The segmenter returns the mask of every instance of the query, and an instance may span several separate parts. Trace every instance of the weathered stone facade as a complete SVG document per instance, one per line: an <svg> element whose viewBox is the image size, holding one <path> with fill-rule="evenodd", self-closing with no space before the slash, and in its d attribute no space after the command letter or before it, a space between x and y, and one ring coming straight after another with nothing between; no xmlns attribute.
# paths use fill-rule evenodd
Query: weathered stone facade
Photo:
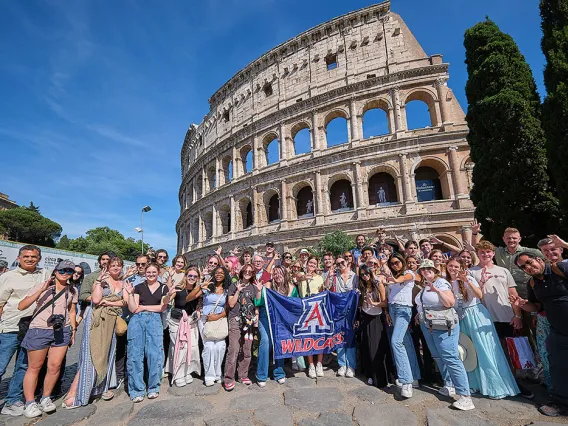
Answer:
<svg viewBox="0 0 568 426"><path fill-rule="evenodd" d="M466 139L468 131L463 111L448 85L448 66L439 55L427 56L399 15L390 11L390 4L386 2L350 13L311 29L271 50L236 74L210 98L210 111L199 125L190 125L181 151L182 179L179 195L181 214L177 223L178 251L193 260L202 258L220 244L228 249L240 244L256 246L273 239L282 249L293 250L316 243L325 233L340 229L352 234L371 234L377 227L413 239L432 234L453 243L462 239L473 216L473 206L468 197L472 164ZM374 109L383 110L388 120L388 134L363 138L363 120L366 112ZM408 130L406 104L416 100L427 103L431 124L425 128ZM331 121L338 118L345 121L347 140L343 144L328 146L326 129ZM295 138L302 129L309 129L311 152L295 155ZM267 147L272 143L278 143L278 161L268 165ZM424 190L431 195L429 201L419 200Z"/></svg>

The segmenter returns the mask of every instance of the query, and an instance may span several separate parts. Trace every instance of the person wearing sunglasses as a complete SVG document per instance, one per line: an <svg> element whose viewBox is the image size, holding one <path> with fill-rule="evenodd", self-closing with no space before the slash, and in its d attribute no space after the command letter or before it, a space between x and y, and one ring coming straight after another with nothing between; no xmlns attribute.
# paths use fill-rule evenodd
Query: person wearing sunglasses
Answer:
<svg viewBox="0 0 568 426"><path fill-rule="evenodd" d="M358 289L358 277L354 272L349 269L347 261L340 255L335 258L335 272L332 277L330 285L333 290L338 293L344 293ZM344 346L337 349L337 361L339 365L337 376L351 378L355 377L356 361L356 342L354 338L350 347Z"/></svg>
<svg viewBox="0 0 568 426"><path fill-rule="evenodd" d="M51 398L51 394L60 374L60 368L69 346L73 344L76 328L76 305L78 301L78 291L68 282L75 270L75 266L73 262L64 259L57 264L51 278L34 286L18 304L18 309L24 311L36 302L36 307L27 332L20 346L27 350L28 358L28 369L25 374L23 386L25 401L24 416L30 418L38 417L45 413L54 412L56 408ZM46 357L49 357L48 367L43 386L43 394L38 405L35 400L35 392L39 374Z"/></svg>
<svg viewBox="0 0 568 426"><path fill-rule="evenodd" d="M348 264L349 269L353 270L354 272L356 269L356 264L354 259L354 255L349 251L346 251L343 255L344 258Z"/></svg>
<svg viewBox="0 0 568 426"><path fill-rule="evenodd" d="M164 275L168 272L167 265L167 264L169 257L168 252L164 249L159 249L156 251L155 260L156 264L158 264L160 268L160 279L163 283L167 282L167 276Z"/></svg>
<svg viewBox="0 0 568 426"><path fill-rule="evenodd" d="M293 260L293 257L291 253L289 252L284 252L282 256L281 263L282 266L289 270L291 268Z"/></svg>
<svg viewBox="0 0 568 426"><path fill-rule="evenodd" d="M137 270L135 274L129 276L124 280L134 287L135 287L146 280L145 274L147 266L149 263L149 257L146 255L138 255L136 259L135 265Z"/></svg>
<svg viewBox="0 0 568 426"><path fill-rule="evenodd" d="M392 274L386 276L386 283L388 287L388 314L393 327L391 346L397 370L398 380L397 384L401 387L401 395L406 398L412 397L412 388L418 386L418 381L421 377L414 346L408 329L412 318L413 299L412 301L415 273L407 269L406 263L401 254L392 254L388 262L388 266Z"/></svg>

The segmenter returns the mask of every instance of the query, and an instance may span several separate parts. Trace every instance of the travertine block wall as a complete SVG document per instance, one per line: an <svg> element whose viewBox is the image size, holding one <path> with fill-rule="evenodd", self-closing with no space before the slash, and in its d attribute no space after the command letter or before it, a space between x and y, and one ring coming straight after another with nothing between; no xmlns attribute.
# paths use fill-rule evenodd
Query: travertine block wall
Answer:
<svg viewBox="0 0 568 426"><path fill-rule="evenodd" d="M386 2L356 11L315 27L284 43L254 61L230 79L210 98L210 111L199 125L190 125L181 151L182 179L179 196L181 212L177 225L179 250L191 260L200 259L220 243L232 249L236 244L261 245L268 238L278 241L284 249L292 250L316 242L325 233L337 229L352 233L370 233L379 225L411 239L432 233L453 242L459 241L473 215L473 207L468 197L472 165L466 140L467 130L463 111L447 85L448 67L439 54L427 56L399 15L390 11L390 4ZM414 171L420 167L428 167L439 181L441 196L429 202L418 202ZM384 110L390 133L365 139L363 131L365 112L377 108ZM415 100L427 103L431 126L408 131L406 104ZM370 204L370 180L377 173L393 184L396 192L387 203ZM326 132L329 122L338 117L344 119L348 137L344 144L329 147ZM295 155L294 140L298 130L309 128L311 150L308 154ZM266 150L272 140L278 145L279 161L268 165ZM306 186L311 190L312 215L297 215L305 210L306 199L298 192ZM351 203L343 208L339 200L343 193Z"/></svg>

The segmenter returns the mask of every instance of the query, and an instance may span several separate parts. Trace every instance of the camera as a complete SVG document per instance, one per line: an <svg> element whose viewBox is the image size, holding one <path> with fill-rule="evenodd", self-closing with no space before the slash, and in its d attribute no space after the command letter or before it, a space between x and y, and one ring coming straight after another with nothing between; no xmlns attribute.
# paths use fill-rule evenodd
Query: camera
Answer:
<svg viewBox="0 0 568 426"><path fill-rule="evenodd" d="M47 320L47 324L53 328L54 332L56 332L60 331L64 328L65 324L65 316L60 314L52 314Z"/></svg>

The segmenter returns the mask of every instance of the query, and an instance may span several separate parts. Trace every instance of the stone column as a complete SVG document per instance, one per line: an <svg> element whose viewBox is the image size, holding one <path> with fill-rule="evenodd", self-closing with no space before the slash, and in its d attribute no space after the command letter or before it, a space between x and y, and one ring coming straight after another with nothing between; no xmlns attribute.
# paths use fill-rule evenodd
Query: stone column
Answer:
<svg viewBox="0 0 568 426"><path fill-rule="evenodd" d="M446 124L448 122L448 118L447 107L445 97L445 91L446 77L441 77L435 80L435 85L439 102L440 113L441 117L441 121L440 125Z"/></svg>
<svg viewBox="0 0 568 426"><path fill-rule="evenodd" d="M233 174L232 178L235 179L241 175L240 170L240 159L236 146L233 146L232 151L232 161L233 167L232 165L233 170Z"/></svg>
<svg viewBox="0 0 568 426"><path fill-rule="evenodd" d="M259 144L259 140L257 136L254 136L253 139L253 156L252 154L253 160L253 166L252 170L254 171L258 171L260 167L259 166L259 148L260 150Z"/></svg>
<svg viewBox="0 0 568 426"><path fill-rule="evenodd" d="M321 144L321 134L319 130L317 120L317 116L315 111L312 111L312 126L310 134L311 132L312 151L319 151L322 149Z"/></svg>
<svg viewBox="0 0 568 426"><path fill-rule="evenodd" d="M281 215L280 220L281 218L281 222L286 222L289 220L288 207L288 186L286 180L287 179L283 179L281 183L280 203Z"/></svg>
<svg viewBox="0 0 568 426"><path fill-rule="evenodd" d="M395 133L397 133L406 130L402 122L402 117L400 101L400 89L397 86L390 90L391 97L394 108L395 128Z"/></svg>
<svg viewBox="0 0 568 426"><path fill-rule="evenodd" d="M197 197L196 181L194 178L192 181L192 204L196 201Z"/></svg>
<svg viewBox="0 0 568 426"><path fill-rule="evenodd" d="M257 234L260 226L260 219L259 200L258 187L254 186L256 187L253 187L253 198L252 202L253 216L253 225L254 233Z"/></svg>
<svg viewBox="0 0 568 426"><path fill-rule="evenodd" d="M216 156L215 161L215 187L218 188L223 183L224 183L224 179L222 183L221 180L221 173L219 160ZM224 177L224 175L223 174L223 179Z"/></svg>
<svg viewBox="0 0 568 426"><path fill-rule="evenodd" d="M451 169L451 177L454 196L456 203L456 208L460 208L465 206L462 200L468 199L467 189L464 185L464 180L460 174L460 170L459 159L457 153L458 148L456 146L448 147L448 152L449 162Z"/></svg>
<svg viewBox="0 0 568 426"><path fill-rule="evenodd" d="M233 239L235 234L236 223L235 200L233 195L231 195L230 198L230 231L231 239Z"/></svg>
<svg viewBox="0 0 568 426"><path fill-rule="evenodd" d="M214 242L215 241L217 236L218 236L217 231L217 219L218 221L217 209L215 205L213 205L212 208L212 242Z"/></svg>
<svg viewBox="0 0 568 426"><path fill-rule="evenodd" d="M280 149L279 156L279 160L282 165L286 165L289 157L288 152L289 154L289 149L288 145L289 141L285 131L285 127L283 123L280 123L279 128L279 151Z"/></svg>
<svg viewBox="0 0 568 426"><path fill-rule="evenodd" d="M363 191L363 183L361 180L361 165L360 161L352 163L353 167L354 181L354 187L355 191L353 195L354 199L356 195L357 200L356 204L358 209L363 209L368 207L368 203L365 203Z"/></svg>
<svg viewBox="0 0 568 426"><path fill-rule="evenodd" d="M202 192L201 190L202 197L208 192L208 188L209 188L207 176L207 171L206 167L203 167L202 170Z"/></svg>
<svg viewBox="0 0 568 426"><path fill-rule="evenodd" d="M356 195L358 192L357 188L357 184L354 182L351 183L351 188L353 200L353 209L356 210L358 209L359 204L358 199L358 195Z"/></svg>
<svg viewBox="0 0 568 426"><path fill-rule="evenodd" d="M399 160L400 172L402 177L404 198L403 202L405 206L406 214L415 210L415 202L414 198L412 194L412 182L411 182L406 162L407 162L407 157L406 153L402 153L404 154L399 154Z"/></svg>
<svg viewBox="0 0 568 426"><path fill-rule="evenodd" d="M199 223L198 236L198 244L199 244L205 239L204 230L204 223L203 219L202 214L200 211L198 214Z"/></svg>
<svg viewBox="0 0 568 426"><path fill-rule="evenodd" d="M355 100L351 99L349 106L350 118L350 127L351 133L350 131L351 142L359 142L361 138L360 121L358 120Z"/></svg>
<svg viewBox="0 0 568 426"><path fill-rule="evenodd" d="M315 198L314 202L316 209L316 216L323 216L325 213L324 208L323 191L321 187L321 174L319 170L315 172L315 187L313 191L313 197Z"/></svg>

